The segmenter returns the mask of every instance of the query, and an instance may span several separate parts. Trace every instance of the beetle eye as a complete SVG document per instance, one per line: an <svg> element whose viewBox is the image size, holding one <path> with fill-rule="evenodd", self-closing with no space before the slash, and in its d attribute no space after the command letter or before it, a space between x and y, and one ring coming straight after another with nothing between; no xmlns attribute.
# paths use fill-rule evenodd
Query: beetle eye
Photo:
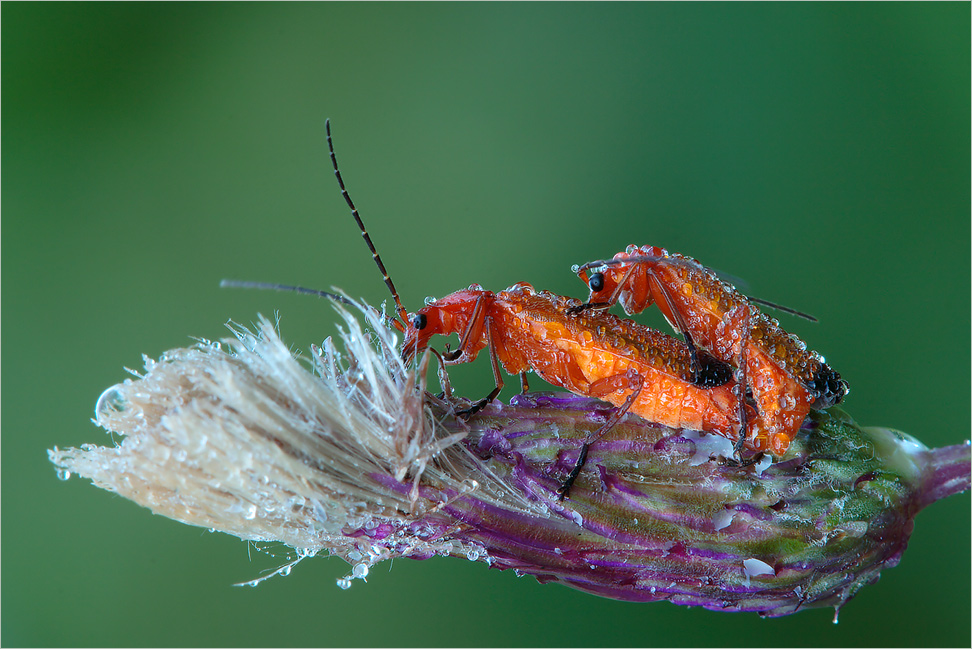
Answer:
<svg viewBox="0 0 972 649"><path fill-rule="evenodd" d="M412 325L416 330L420 330L424 329L427 325L427 318L425 314L419 313L414 316L412 320Z"/></svg>
<svg viewBox="0 0 972 649"><path fill-rule="evenodd" d="M604 277L602 272L596 272L591 275L588 282L589 287L592 291L597 292L603 290L604 286Z"/></svg>

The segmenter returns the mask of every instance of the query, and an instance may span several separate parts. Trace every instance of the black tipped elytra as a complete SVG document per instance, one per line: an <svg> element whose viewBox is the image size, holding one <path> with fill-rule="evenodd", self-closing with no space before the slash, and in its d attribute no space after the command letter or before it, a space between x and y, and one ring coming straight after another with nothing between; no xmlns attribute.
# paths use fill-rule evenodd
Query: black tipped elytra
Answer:
<svg viewBox="0 0 972 649"><path fill-rule="evenodd" d="M817 401L821 405L825 407L838 404L842 401L848 390L847 383L841 379L840 374L835 371L826 363L821 363L814 375L812 383L807 387L815 393Z"/></svg>

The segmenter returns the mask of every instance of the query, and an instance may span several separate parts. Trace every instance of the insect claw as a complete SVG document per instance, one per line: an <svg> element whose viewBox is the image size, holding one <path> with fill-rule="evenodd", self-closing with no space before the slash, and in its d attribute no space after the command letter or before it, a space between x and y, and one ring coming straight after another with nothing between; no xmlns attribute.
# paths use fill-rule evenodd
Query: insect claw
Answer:
<svg viewBox="0 0 972 649"><path fill-rule="evenodd" d="M441 356L443 360L447 362L451 362L457 360L462 354L462 346L461 346L455 350L451 350L451 344L446 342L445 350Z"/></svg>
<svg viewBox="0 0 972 649"><path fill-rule="evenodd" d="M741 457L741 452L743 445L745 441L745 429L741 430L739 435L733 446L733 457L737 459Z"/></svg>
<svg viewBox="0 0 972 649"><path fill-rule="evenodd" d="M761 461L765 454L763 452L759 452L750 458L743 460L736 450L736 456L732 458L724 458L722 462L723 465L731 468L739 468L743 469L754 465Z"/></svg>
<svg viewBox="0 0 972 649"><path fill-rule="evenodd" d="M580 451L575 465L564 481L557 490L558 500L563 501L568 495L570 490L581 471L585 463L590 443L584 443Z"/></svg>
<svg viewBox="0 0 972 649"><path fill-rule="evenodd" d="M490 398L484 398L474 404L470 407L456 412L455 416L462 421L468 421L469 418L481 410L490 402Z"/></svg>

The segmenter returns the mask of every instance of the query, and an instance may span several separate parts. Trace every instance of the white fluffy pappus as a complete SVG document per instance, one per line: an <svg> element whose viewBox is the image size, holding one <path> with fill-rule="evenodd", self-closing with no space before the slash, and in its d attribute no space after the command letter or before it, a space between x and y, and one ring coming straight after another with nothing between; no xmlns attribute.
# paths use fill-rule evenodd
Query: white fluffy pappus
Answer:
<svg viewBox="0 0 972 649"><path fill-rule="evenodd" d="M366 334L358 320L339 304L334 304L345 323L339 334L343 352L328 338L311 357L314 373L283 344L274 325L261 315L254 332L230 322L235 338L167 352L158 362L145 358L146 373L109 388L98 401L95 423L124 439L113 448L94 445L47 451L63 477L75 473L167 517L255 541L278 541L297 549L298 560L325 550L357 565L351 576L362 578L367 566L397 556L444 554L466 555L471 550L455 540L422 539L408 529L437 506L435 501L419 497L419 486L433 486L435 493L461 494L479 489L479 498L508 500L507 491L484 475L474 459L457 444L465 434L440 427L427 404L424 387L427 356L414 371L406 369L396 349L396 339L372 308L357 304L370 330ZM380 542L359 533L384 525L393 532L380 534Z"/></svg>

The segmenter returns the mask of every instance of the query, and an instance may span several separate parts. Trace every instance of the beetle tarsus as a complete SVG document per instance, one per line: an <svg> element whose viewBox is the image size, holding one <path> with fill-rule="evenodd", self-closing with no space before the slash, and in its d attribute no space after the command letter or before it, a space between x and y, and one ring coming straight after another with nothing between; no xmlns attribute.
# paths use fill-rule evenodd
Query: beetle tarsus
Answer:
<svg viewBox="0 0 972 649"><path fill-rule="evenodd" d="M586 442L582 446L575 465L562 484L557 490L558 500L563 501L568 494L570 490L581 471L586 460L590 443Z"/></svg>

